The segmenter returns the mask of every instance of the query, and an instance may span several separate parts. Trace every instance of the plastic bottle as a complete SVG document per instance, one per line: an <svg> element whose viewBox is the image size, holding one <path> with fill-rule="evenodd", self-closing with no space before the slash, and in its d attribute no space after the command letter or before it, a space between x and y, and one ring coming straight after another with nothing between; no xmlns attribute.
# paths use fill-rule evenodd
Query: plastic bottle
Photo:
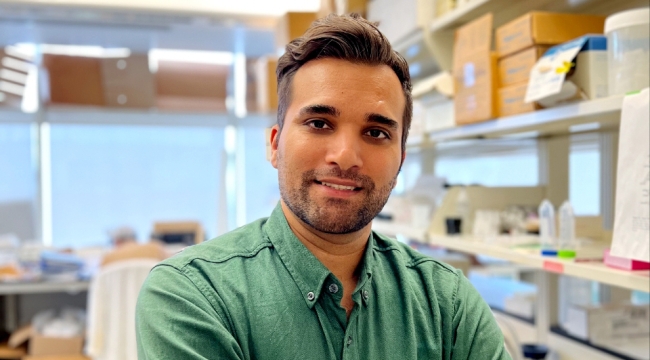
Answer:
<svg viewBox="0 0 650 360"><path fill-rule="evenodd" d="M559 210L559 242L558 257L569 259L575 258L576 254L575 223L575 218L573 209L569 201L567 199L561 206Z"/></svg>
<svg viewBox="0 0 650 360"><path fill-rule="evenodd" d="M557 256L557 251L555 245L556 234L555 227L555 214L553 206L548 199L544 199L540 205L538 211L540 240L541 254L547 256Z"/></svg>
<svg viewBox="0 0 650 360"><path fill-rule="evenodd" d="M466 189L462 186L458 195L456 202L456 211L458 215L461 220L461 228L460 230L461 234L467 234L469 231L468 225L470 209L470 203L468 195Z"/></svg>

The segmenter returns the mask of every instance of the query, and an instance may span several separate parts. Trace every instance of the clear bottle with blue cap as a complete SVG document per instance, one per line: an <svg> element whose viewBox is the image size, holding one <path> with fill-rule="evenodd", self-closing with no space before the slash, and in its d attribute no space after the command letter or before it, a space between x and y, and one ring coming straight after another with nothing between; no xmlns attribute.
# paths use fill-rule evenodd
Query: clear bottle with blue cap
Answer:
<svg viewBox="0 0 650 360"><path fill-rule="evenodd" d="M539 226L540 242L541 254L545 256L557 256L556 241L555 211L553 206L549 200L544 199L538 209Z"/></svg>

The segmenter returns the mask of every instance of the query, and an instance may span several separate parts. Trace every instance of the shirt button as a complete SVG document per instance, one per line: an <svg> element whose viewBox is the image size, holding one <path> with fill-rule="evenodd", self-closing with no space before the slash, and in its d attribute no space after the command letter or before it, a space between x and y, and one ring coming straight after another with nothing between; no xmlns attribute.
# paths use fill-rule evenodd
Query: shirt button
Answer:
<svg viewBox="0 0 650 360"><path fill-rule="evenodd" d="M352 337L348 337L347 341L347 345L348 347L352 345L353 340Z"/></svg>
<svg viewBox="0 0 650 360"><path fill-rule="evenodd" d="M307 298L309 301L313 301L315 298L315 294L312 292L308 292L307 297Z"/></svg>
<svg viewBox="0 0 650 360"><path fill-rule="evenodd" d="M362 295L364 300L368 300L369 296L369 294L368 290L363 290Z"/></svg>
<svg viewBox="0 0 650 360"><path fill-rule="evenodd" d="M335 294L339 291L339 288L337 284L333 284L329 285L328 289L330 293Z"/></svg>

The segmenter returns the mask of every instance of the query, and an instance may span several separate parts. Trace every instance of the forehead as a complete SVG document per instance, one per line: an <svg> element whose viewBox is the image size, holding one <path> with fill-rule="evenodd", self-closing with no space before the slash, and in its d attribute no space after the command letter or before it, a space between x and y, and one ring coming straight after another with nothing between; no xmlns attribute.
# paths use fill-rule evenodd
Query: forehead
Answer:
<svg viewBox="0 0 650 360"><path fill-rule="evenodd" d="M356 110L378 112L385 116L389 116L401 123L405 104L405 98L400 81L394 71L388 65L371 65L354 63L344 60L330 58L311 60L301 67L294 76L292 83L292 94L288 112L299 109L304 106L319 104L329 105L341 108L341 112Z"/></svg>

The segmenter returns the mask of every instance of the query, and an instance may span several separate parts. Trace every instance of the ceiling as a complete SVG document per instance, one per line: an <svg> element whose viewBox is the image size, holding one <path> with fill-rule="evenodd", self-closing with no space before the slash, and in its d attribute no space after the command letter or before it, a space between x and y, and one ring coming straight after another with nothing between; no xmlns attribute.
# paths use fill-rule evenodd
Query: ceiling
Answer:
<svg viewBox="0 0 650 360"><path fill-rule="evenodd" d="M255 0L221 1L187 0L180 1L124 0L97 0L35 1L31 0L15 1L0 0L0 46L24 42L77 45L97 45L105 47L126 47L136 52L157 48L221 51L243 51L247 57L257 57L275 52L274 31L278 17L288 11L316 11L321 0L283 0L269 1Z"/></svg>

